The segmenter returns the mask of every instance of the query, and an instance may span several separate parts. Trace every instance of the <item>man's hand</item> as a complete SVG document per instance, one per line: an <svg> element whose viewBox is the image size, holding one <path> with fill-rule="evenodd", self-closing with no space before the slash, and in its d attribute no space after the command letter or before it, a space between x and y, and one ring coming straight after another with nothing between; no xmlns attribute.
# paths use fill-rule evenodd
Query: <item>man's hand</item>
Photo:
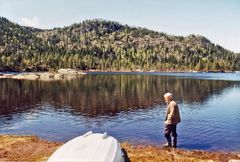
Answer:
<svg viewBox="0 0 240 162"><path fill-rule="evenodd" d="M169 124L171 123L167 120L163 122L165 123L163 124Z"/></svg>

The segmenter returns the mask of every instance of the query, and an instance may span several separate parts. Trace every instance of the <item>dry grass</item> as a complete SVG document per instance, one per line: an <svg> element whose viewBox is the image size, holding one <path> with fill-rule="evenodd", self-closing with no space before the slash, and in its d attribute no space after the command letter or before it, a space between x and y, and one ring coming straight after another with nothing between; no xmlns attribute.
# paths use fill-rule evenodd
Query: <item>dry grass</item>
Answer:
<svg viewBox="0 0 240 162"><path fill-rule="evenodd" d="M17 136L5 135L1 135L0 138L0 160L1 162L6 161L46 161L51 154L61 145L61 143L51 142L46 141L42 140L35 136Z"/></svg>
<svg viewBox="0 0 240 162"><path fill-rule="evenodd" d="M210 152L198 150L188 150L172 148L164 148L153 146L140 146L134 147L130 145L127 143L122 143L122 146L126 151L128 155L131 162L162 162L160 161L169 162L197 162L195 161L205 162L209 161L220 162L228 161L231 159L240 159L237 155L237 154L225 152Z"/></svg>
<svg viewBox="0 0 240 162"><path fill-rule="evenodd" d="M240 159L237 155L233 153L213 152L209 152L197 150L192 151L188 150L169 148L162 148L154 146L133 146L127 143L122 143L121 146L127 153L130 162L162 162L160 161L169 162L174 162L172 161L181 162L194 162L198 161L202 162L211 161L217 161L221 162L228 161L231 159ZM4 135L0 135L0 162L9 161L47 161L48 157L60 146L63 144L61 143L51 142L42 140L35 136L20 136Z"/></svg>

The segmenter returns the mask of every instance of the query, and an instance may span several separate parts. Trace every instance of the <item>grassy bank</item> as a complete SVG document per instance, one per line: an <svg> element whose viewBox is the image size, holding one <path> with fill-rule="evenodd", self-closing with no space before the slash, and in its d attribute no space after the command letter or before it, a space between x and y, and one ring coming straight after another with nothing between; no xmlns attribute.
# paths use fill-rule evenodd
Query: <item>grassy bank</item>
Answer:
<svg viewBox="0 0 240 162"><path fill-rule="evenodd" d="M188 150L168 148L168 149L158 147L154 146L133 146L125 142L121 144L123 149L127 152L128 157L131 162L141 162L150 161L154 162L154 161L158 162L163 161L178 161L182 162L184 161L188 162L199 161L217 161L221 162L228 161L231 159L240 159L237 153L223 152L210 152L198 150ZM22 136L4 135L0 135L0 162L9 161L46 161L55 150L64 143L52 142L40 139L35 136Z"/></svg>

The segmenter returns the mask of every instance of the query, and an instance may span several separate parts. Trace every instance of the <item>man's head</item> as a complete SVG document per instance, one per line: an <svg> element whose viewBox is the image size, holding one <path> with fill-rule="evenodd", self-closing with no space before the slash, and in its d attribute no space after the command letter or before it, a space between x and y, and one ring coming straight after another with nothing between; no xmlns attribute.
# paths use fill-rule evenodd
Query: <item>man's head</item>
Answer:
<svg viewBox="0 0 240 162"><path fill-rule="evenodd" d="M165 93L164 95L164 99L166 103L170 103L168 102L172 101L173 98L171 93L167 92L169 93Z"/></svg>

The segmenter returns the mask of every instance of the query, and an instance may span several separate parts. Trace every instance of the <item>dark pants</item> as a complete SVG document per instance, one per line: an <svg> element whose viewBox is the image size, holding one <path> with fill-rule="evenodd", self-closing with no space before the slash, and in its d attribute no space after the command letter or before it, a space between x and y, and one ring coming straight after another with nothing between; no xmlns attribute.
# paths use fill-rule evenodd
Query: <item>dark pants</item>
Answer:
<svg viewBox="0 0 240 162"><path fill-rule="evenodd" d="M165 124L164 133L165 138L167 139L169 147L170 146L172 146L171 141L172 141L171 136L173 137L173 146L176 147L177 143L177 134L176 129L177 125L173 124Z"/></svg>

